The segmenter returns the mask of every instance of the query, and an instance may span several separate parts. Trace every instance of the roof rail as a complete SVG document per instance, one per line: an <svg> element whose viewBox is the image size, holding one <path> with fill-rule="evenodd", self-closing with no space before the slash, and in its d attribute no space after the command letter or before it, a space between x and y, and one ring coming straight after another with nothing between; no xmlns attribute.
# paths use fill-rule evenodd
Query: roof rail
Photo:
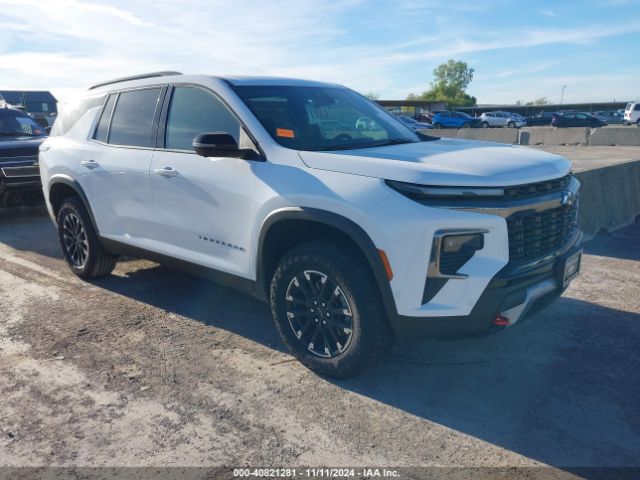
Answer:
<svg viewBox="0 0 640 480"><path fill-rule="evenodd" d="M95 84L89 87L89 90L108 85L122 82L143 79L158 77L178 75L182 75L182 72L168 71L160 71L158 72L154 72L124 77L116 79Z"/></svg>

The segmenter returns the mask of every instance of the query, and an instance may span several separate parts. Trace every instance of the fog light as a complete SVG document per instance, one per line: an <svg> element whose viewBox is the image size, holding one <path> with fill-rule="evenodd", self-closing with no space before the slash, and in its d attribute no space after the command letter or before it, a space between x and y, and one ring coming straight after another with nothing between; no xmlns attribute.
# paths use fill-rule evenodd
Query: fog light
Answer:
<svg viewBox="0 0 640 480"><path fill-rule="evenodd" d="M466 235L448 235L443 238L443 252L450 253L458 252L464 247L474 251L482 249L484 246L484 234L468 234Z"/></svg>

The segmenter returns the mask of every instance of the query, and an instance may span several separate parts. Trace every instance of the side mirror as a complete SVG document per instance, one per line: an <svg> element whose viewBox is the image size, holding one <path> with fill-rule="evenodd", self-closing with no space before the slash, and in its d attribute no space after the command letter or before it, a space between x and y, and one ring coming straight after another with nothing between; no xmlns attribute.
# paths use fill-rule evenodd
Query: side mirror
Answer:
<svg viewBox="0 0 640 480"><path fill-rule="evenodd" d="M197 135L193 142L193 147L197 154L206 157L226 157L246 159L256 158L258 155L254 150L250 149L239 148L238 144L231 134L224 132L206 132Z"/></svg>

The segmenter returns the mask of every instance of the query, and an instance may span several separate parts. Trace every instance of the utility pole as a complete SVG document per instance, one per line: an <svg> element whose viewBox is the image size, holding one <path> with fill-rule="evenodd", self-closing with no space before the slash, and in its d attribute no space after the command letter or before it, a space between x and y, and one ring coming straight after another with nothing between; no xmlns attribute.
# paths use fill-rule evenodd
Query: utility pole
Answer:
<svg viewBox="0 0 640 480"><path fill-rule="evenodd" d="M563 85L561 91L561 96L560 103L562 106L564 97L564 92L567 87L567 85Z"/></svg>

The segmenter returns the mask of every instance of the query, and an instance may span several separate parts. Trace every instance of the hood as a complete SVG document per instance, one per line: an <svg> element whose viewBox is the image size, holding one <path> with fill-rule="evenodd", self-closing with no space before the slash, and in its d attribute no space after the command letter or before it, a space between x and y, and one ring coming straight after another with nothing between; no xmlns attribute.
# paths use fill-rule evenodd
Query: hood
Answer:
<svg viewBox="0 0 640 480"><path fill-rule="evenodd" d="M3 158L12 157L29 156L38 155L39 146L47 137L31 137L27 136L7 137L0 136L0 162Z"/></svg>
<svg viewBox="0 0 640 480"><path fill-rule="evenodd" d="M536 149L495 143L442 138L438 140L364 149L329 152L300 152L301 159L310 168L427 185L466 186L506 186L541 181L559 177L569 173L571 163L563 157Z"/></svg>

